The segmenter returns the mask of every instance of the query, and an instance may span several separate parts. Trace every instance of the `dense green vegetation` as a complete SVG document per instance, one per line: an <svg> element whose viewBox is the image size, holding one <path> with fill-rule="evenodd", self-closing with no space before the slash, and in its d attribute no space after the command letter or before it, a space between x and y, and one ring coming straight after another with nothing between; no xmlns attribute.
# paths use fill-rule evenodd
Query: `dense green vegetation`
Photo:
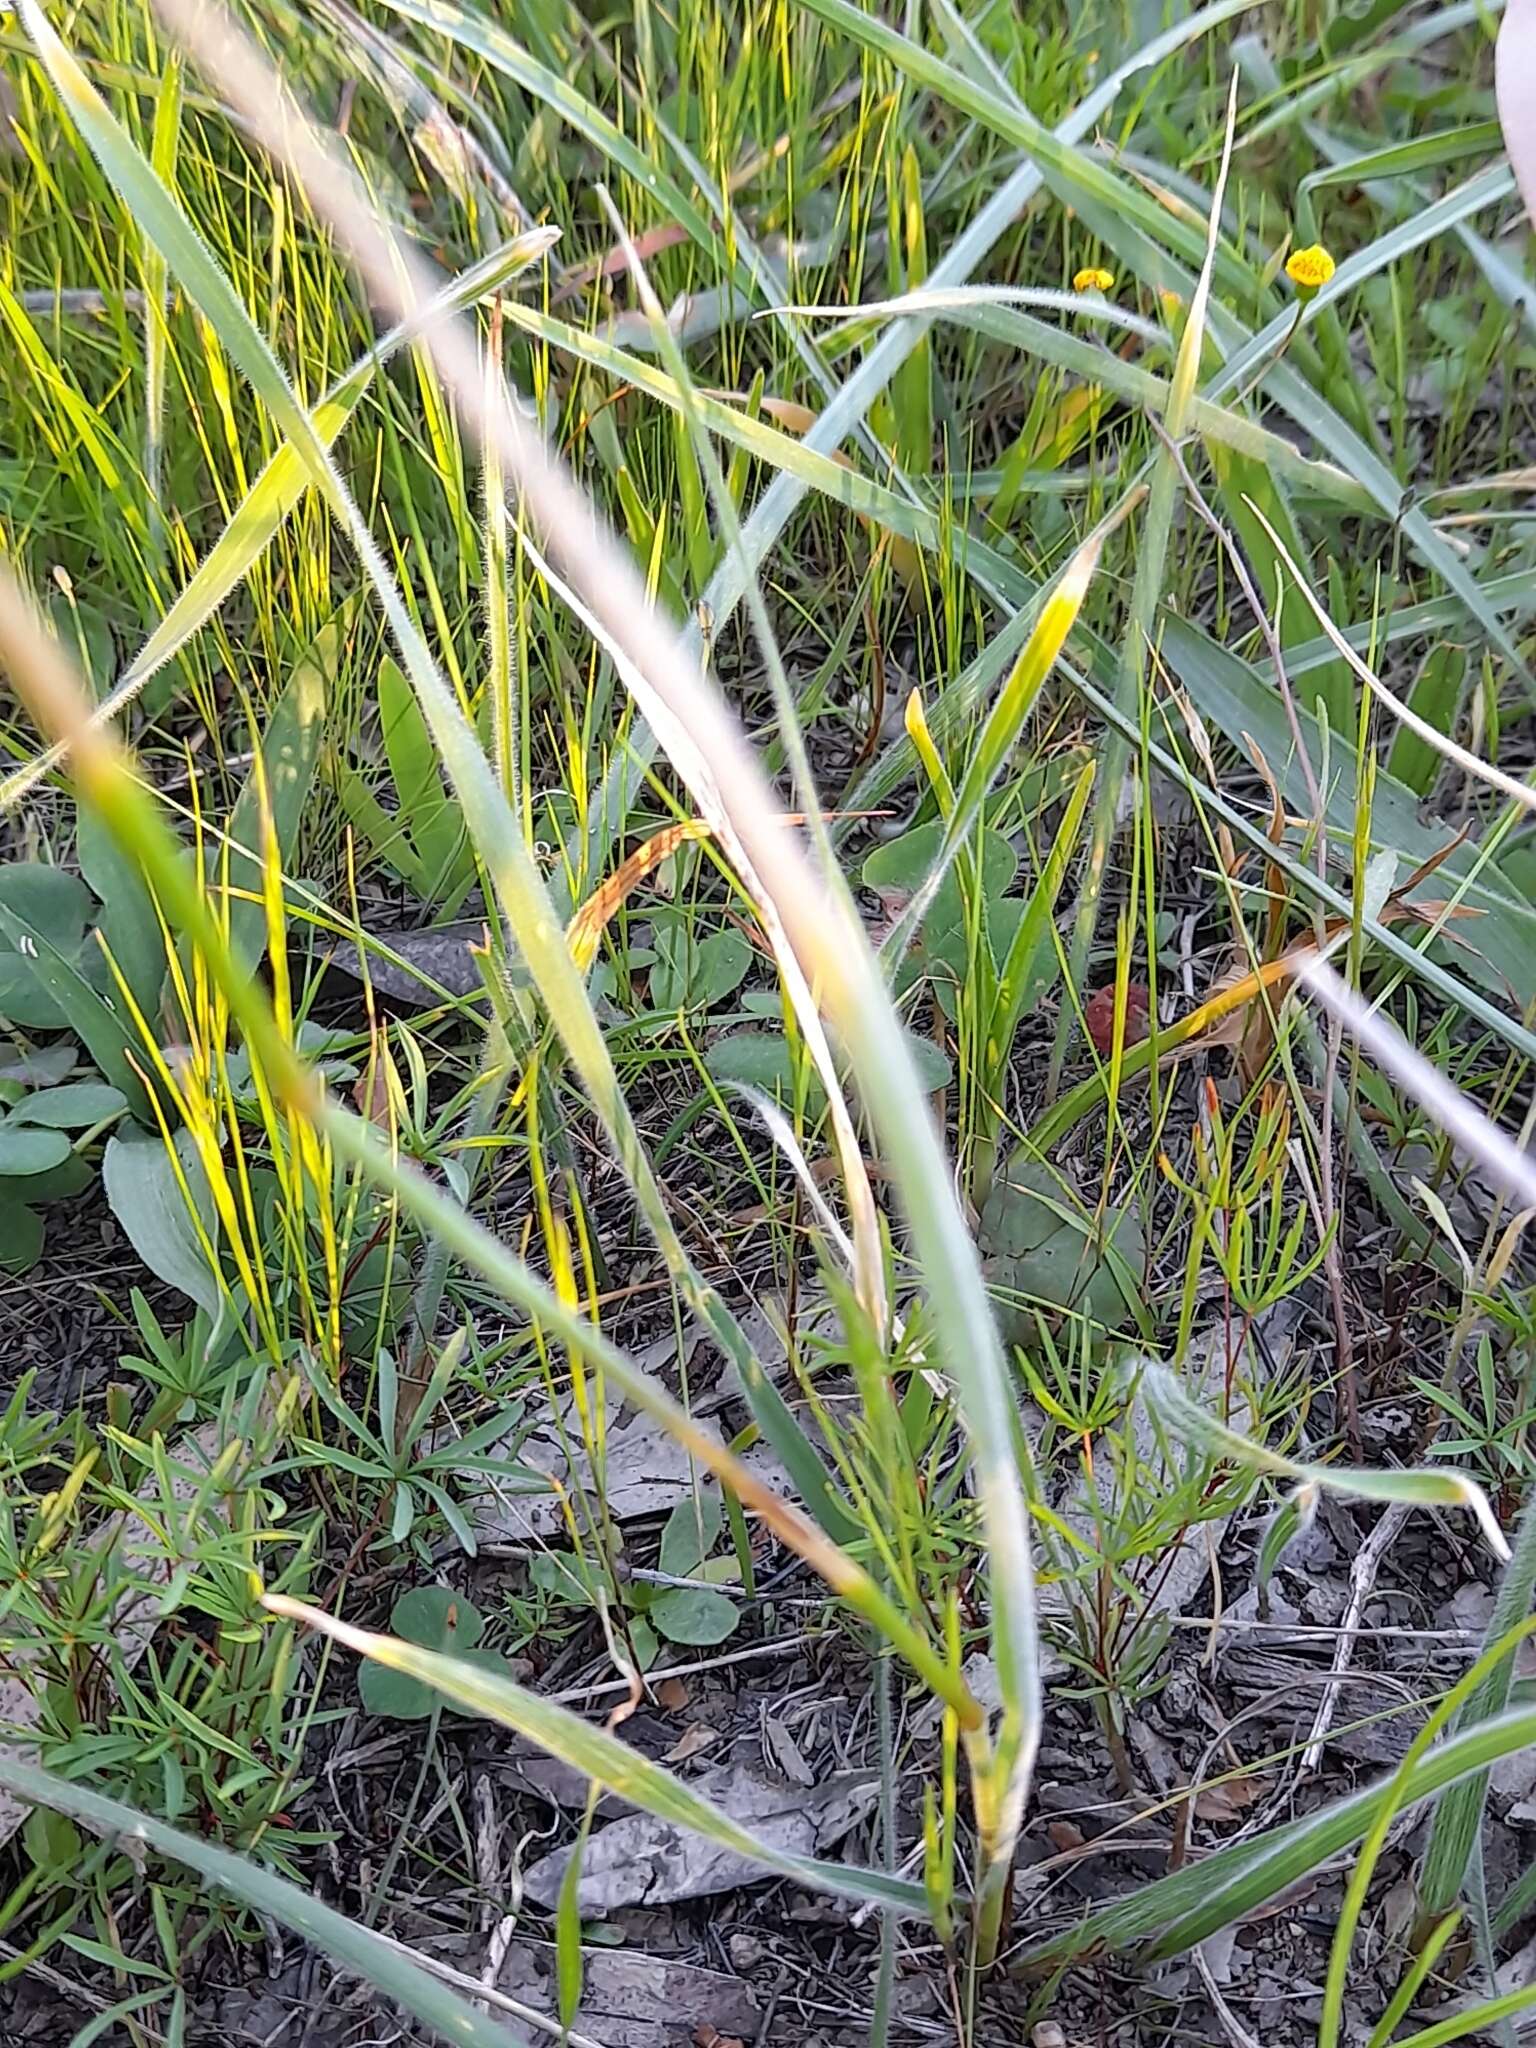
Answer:
<svg viewBox="0 0 1536 2048"><path fill-rule="evenodd" d="M196 2040L200 2001L264 1924L292 1926L444 2035L490 2043L505 2029L377 1934L401 1896L484 1885L444 1759L466 1714L501 1722L636 1806L865 1908L879 2041L895 1966L931 1969L959 2036L986 2040L1002 1982L1036 2018L1070 1999L1075 1966L1179 1955L1345 1857L1317 2036L1443 2041L1503 2022L1490 1972L1525 1929L1531 1885L1485 1883L1487 1768L1536 1740L1513 1660L1536 1583L1528 1160L1536 965L1530 236L1492 89L1498 10L1472 5L953 6L788 0L585 14L561 0L247 0L238 41L206 6L21 1L0 28L0 1271L16 1364L0 1424L0 1787L11 1793L0 1980L41 1961L135 2042ZM1037 1748L1058 1710L1137 1795L1136 1729L1180 1650L1169 1572L1237 1534L1236 1576L1260 1603L1323 1503L1499 1581L1484 1644L1415 1695L1414 1745L1386 1779L1319 1776L1226 1842L1212 1829L1100 1905L1014 1906ZM859 1854L786 1847L604 1723L595 1695L787 1634L780 1586L841 1686L868 1698L882 1796ZM385 1869L311 1898L336 1835L318 1759L349 1712L409 1731ZM1438 1793L1403 1927L1364 1970L1355 1936L1403 1812ZM555 1939L560 2027L580 2005L588 1803L559 1895L519 1910ZM418 1854L411 1830L430 1780L447 1787L460 1860ZM569 1651L595 1698L576 1712L544 1677ZM27 1350L54 1287L67 1358ZM672 1478L633 1490L635 1443Z"/></svg>

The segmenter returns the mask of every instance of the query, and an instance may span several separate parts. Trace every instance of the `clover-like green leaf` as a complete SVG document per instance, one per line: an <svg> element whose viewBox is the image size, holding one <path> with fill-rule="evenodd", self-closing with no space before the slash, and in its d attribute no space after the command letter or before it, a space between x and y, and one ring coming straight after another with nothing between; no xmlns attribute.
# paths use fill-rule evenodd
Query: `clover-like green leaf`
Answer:
<svg viewBox="0 0 1536 2048"><path fill-rule="evenodd" d="M646 1615L657 1632L675 1643L700 1646L717 1644L727 1638L739 1624L740 1614L735 1604L724 1595L706 1587L668 1587L656 1593L647 1604Z"/></svg>
<svg viewBox="0 0 1536 2048"><path fill-rule="evenodd" d="M61 1131L20 1124L12 1120L0 1125L0 1178L21 1179L50 1170L62 1164L71 1149L67 1138Z"/></svg>
<svg viewBox="0 0 1536 2048"><path fill-rule="evenodd" d="M1112 1329L1137 1320L1139 1286L1145 1271L1146 1251L1140 1224L1131 1209L1110 1209L1100 1218L1079 1211L1059 1177L1030 1158L1016 1157L993 1185L979 1220L978 1237L992 1282L1014 1299L1000 1302L1000 1320L1007 1337L1022 1342L1033 1332L1035 1307L1083 1314Z"/></svg>
<svg viewBox="0 0 1536 2048"><path fill-rule="evenodd" d="M411 1589L397 1600L391 1612L391 1632L409 1643L473 1662L485 1661L490 1668L504 1668L504 1660L494 1653L476 1650L485 1619L471 1601L443 1586L430 1586ZM398 1720L426 1720L442 1702L440 1695L424 1681L379 1664L365 1663L359 1670L359 1690L365 1709L382 1717Z"/></svg>

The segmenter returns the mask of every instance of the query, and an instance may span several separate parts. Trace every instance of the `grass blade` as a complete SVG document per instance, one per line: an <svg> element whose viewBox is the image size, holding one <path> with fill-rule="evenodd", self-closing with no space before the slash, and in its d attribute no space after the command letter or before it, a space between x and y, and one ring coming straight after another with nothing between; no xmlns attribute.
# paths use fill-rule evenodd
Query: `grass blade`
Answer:
<svg viewBox="0 0 1536 2048"><path fill-rule="evenodd" d="M105 1839L142 1844L198 1873L208 1885L224 1891L260 1915L270 1916L368 1982L457 2048L519 2048L502 2019L494 2019L414 1963L399 1947L258 1864L56 1774L4 1756L0 1758L0 1786L29 1803L67 1815Z"/></svg>
<svg viewBox="0 0 1536 2048"><path fill-rule="evenodd" d="M312 482L312 469L292 440L286 440L265 465L222 534L92 716L98 726L118 715L222 606L243 581ZM525 269L553 244L558 231L541 228L507 243L447 284L416 321L399 323L322 396L310 415L311 431L323 447L332 447L371 384L378 369L436 319L472 304ZM59 763L56 747L0 781L0 814L11 807Z"/></svg>
<svg viewBox="0 0 1536 2048"><path fill-rule="evenodd" d="M375 589L470 831L530 973L605 1128L675 1283L741 1373L755 1415L825 1528L844 1533L850 1521L804 1433L781 1398L718 1292L703 1282L678 1235L623 1098L604 1036L544 885L495 774L430 653L333 461L329 447L297 400L277 359L176 200L162 186L33 0L23 0L23 19L64 102L115 186L158 242L256 392L284 431L351 541ZM427 322L437 295L419 260L400 270L404 255L385 239L376 284L381 304L397 306L400 325L440 351L443 329ZM484 374L471 344L457 357L459 394L475 409L484 401ZM281 93L275 82L257 88L249 110L258 126L268 124ZM526 454L528 432L499 391L510 448ZM360 208L347 171L337 162L322 174ZM630 615L645 610L641 594ZM585 529L587 516L570 513Z"/></svg>
<svg viewBox="0 0 1536 2048"><path fill-rule="evenodd" d="M1091 1913L1066 1932L1025 1948L1015 1959L1016 1969L1033 1972L1106 1951L1133 1951L1145 1962L1179 1954L1258 1908L1363 1839L1389 1799L1400 1810L1536 1743L1536 1707L1525 1706L1450 1736L1417 1761L1400 1786L1396 1776L1260 1836L1221 1848L1194 1864Z"/></svg>
<svg viewBox="0 0 1536 2048"><path fill-rule="evenodd" d="M299 1622L383 1665L431 1685L459 1710L497 1722L529 1738L629 1804L674 1825L695 1831L720 1847L748 1857L803 1885L907 1913L926 1914L927 1904L923 1886L879 1872L826 1862L789 1852L758 1837L680 1779L611 1734L492 1670L391 1637L357 1629L318 1609L286 1596L267 1594L263 1603L273 1613Z"/></svg>
<svg viewBox="0 0 1536 2048"><path fill-rule="evenodd" d="M633 1405L665 1427L702 1466L725 1484L907 1658L968 1729L979 1729L985 1718L962 1679L871 1579L794 1505L775 1494L703 1429L652 1375L640 1369L426 1175L404 1163L397 1149L371 1122L336 1105L281 1031L264 988L239 965L167 826L110 735L92 726L78 681L10 576L0 566L0 659L42 728L52 731L72 748L79 793L155 891L171 927L184 933L205 961L275 1095L343 1159L360 1167L468 1267L611 1381Z"/></svg>

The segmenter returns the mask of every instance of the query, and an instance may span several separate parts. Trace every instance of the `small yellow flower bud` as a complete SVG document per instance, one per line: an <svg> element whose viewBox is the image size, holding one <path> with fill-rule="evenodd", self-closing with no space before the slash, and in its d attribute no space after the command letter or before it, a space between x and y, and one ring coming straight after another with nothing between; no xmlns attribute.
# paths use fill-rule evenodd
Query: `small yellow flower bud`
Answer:
<svg viewBox="0 0 1536 2048"><path fill-rule="evenodd" d="M1296 250L1288 258L1285 268L1286 274L1303 298L1309 298L1334 277L1336 266L1333 257L1320 243Z"/></svg>
<svg viewBox="0 0 1536 2048"><path fill-rule="evenodd" d="M1107 292L1113 288L1115 281L1113 274L1101 268L1085 267L1076 272L1072 281L1074 290L1078 292Z"/></svg>

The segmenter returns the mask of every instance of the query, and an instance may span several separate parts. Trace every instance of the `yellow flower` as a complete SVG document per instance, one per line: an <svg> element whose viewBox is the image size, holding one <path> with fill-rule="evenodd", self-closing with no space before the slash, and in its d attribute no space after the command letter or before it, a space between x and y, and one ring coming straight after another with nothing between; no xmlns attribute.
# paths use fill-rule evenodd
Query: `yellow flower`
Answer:
<svg viewBox="0 0 1536 2048"><path fill-rule="evenodd" d="M1335 273L1336 266L1333 257L1320 243L1296 250L1289 257L1285 266L1287 276L1302 295L1310 296L1331 280Z"/></svg>
<svg viewBox="0 0 1536 2048"><path fill-rule="evenodd" d="M1107 292L1113 288L1115 281L1113 274L1101 268L1085 267L1076 272L1072 281L1074 290L1078 292Z"/></svg>

